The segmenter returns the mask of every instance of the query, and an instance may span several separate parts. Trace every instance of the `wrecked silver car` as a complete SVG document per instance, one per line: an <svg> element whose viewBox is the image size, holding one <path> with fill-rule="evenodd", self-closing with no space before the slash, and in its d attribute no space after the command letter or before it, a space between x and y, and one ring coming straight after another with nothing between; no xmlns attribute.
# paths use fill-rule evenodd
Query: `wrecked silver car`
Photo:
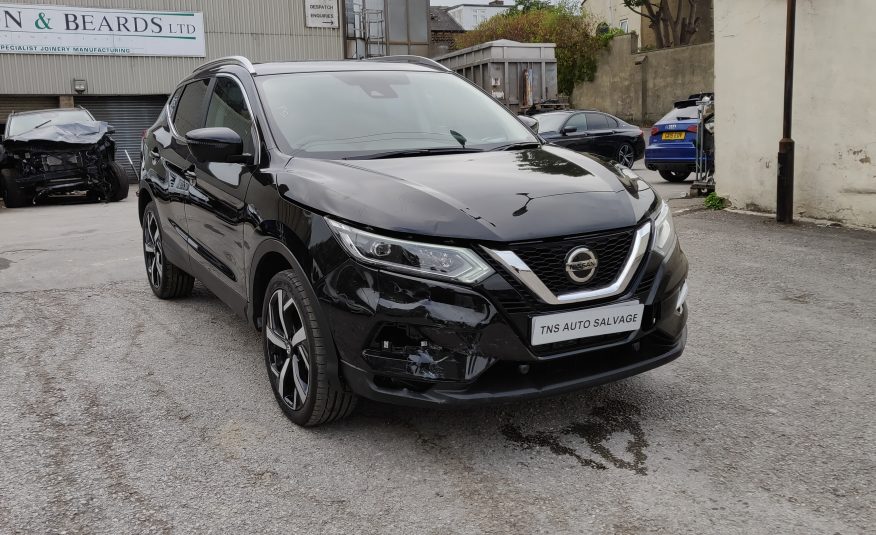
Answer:
<svg viewBox="0 0 876 535"><path fill-rule="evenodd" d="M43 196L84 191L90 200L119 201L128 196L127 176L115 159L115 142L110 136L114 130L107 123L95 120L87 110L79 108L34 111L11 114L7 120L0 153L0 186L6 207L18 207L31 204Z"/></svg>

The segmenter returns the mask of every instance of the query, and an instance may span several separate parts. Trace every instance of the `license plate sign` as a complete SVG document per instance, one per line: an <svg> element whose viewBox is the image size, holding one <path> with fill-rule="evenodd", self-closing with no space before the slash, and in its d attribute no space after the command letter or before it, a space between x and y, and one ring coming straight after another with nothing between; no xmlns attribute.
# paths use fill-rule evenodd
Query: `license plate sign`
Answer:
<svg viewBox="0 0 876 535"><path fill-rule="evenodd" d="M662 135L662 140L685 140L685 132L664 132Z"/></svg>
<svg viewBox="0 0 876 535"><path fill-rule="evenodd" d="M639 330L642 320L644 305L637 302L628 302L619 304L583 310L533 317L531 324L531 345L538 345L616 333Z"/></svg>

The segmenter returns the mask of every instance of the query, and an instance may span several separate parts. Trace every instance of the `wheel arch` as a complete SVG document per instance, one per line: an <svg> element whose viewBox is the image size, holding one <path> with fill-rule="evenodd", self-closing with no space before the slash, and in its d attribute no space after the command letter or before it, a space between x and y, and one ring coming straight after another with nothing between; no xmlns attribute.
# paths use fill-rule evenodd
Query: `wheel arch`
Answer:
<svg viewBox="0 0 876 535"><path fill-rule="evenodd" d="M286 245L276 238L270 238L258 245L253 256L248 283L250 298L247 307L247 314L256 329L261 330L262 326L261 315L264 302L265 292L271 279L279 272L296 267L305 277L311 283L306 267L311 263L309 257L298 259L289 249ZM339 359L331 328L326 328L324 335L328 342L327 346L328 354L327 370L329 374L329 380L335 388L341 386L341 380L339 366ZM311 284L310 292L319 324L328 326L328 320L322 310L320 302Z"/></svg>
<svg viewBox="0 0 876 535"><path fill-rule="evenodd" d="M149 203L153 201L153 197L147 187L141 186L138 192L138 217L141 227L143 221L143 217L146 207Z"/></svg>

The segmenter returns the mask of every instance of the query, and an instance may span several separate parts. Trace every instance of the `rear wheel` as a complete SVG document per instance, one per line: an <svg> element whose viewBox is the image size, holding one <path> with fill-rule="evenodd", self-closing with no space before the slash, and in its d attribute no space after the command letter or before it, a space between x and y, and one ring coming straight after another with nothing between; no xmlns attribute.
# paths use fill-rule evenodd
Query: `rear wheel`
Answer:
<svg viewBox="0 0 876 535"><path fill-rule="evenodd" d="M12 169L3 169L0 173L2 176L4 195L4 203L7 208L15 208L24 206L30 203L28 197L27 192L18 185L17 180L19 175L18 172Z"/></svg>
<svg viewBox="0 0 876 535"><path fill-rule="evenodd" d="M156 296L162 299L167 299L187 296L191 293L195 279L190 275L173 264L165 258L162 240L162 234L155 202L150 202L145 209L143 217L143 241L144 257L147 275L151 289Z"/></svg>
<svg viewBox="0 0 876 535"><path fill-rule="evenodd" d="M661 177L667 181L676 183L685 181L689 176L691 172L677 171L673 171L661 170L659 172Z"/></svg>
<svg viewBox="0 0 876 535"><path fill-rule="evenodd" d="M276 401L289 419L301 426L314 426L340 419L350 414L355 406L356 396L347 390L333 386L329 380L327 365L330 357L326 335L328 327L320 324L306 279L297 267L276 274L268 284L262 309L264 354L269 379Z"/></svg>
<svg viewBox="0 0 876 535"><path fill-rule="evenodd" d="M616 161L621 164L631 169L635 161L635 151L632 145L624 143L619 146L616 157Z"/></svg>

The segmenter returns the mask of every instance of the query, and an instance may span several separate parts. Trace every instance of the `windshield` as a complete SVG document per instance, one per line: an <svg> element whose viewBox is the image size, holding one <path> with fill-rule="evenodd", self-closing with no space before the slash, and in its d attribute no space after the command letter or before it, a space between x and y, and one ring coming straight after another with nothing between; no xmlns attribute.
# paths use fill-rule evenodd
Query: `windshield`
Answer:
<svg viewBox="0 0 876 535"><path fill-rule="evenodd" d="M548 113L544 114L539 114L533 117L538 120L538 129L539 133L559 131L562 125L569 115L565 113Z"/></svg>
<svg viewBox="0 0 876 535"><path fill-rule="evenodd" d="M11 137L27 132L39 126L46 126L76 122L90 122L94 120L88 112L82 109L72 109L70 110L56 110L34 113L29 113L17 115L12 115L8 127L7 135Z"/></svg>
<svg viewBox="0 0 876 535"><path fill-rule="evenodd" d="M438 150L487 150L511 143L538 141L531 132L503 107L462 79L448 73L383 71L331 72L283 74L260 77L258 83L273 132L281 149L294 156L331 159L367 157L395 151Z"/></svg>
<svg viewBox="0 0 876 535"><path fill-rule="evenodd" d="M659 123L688 120L696 120L698 116L697 106L690 106L692 107L675 108L666 115L659 121Z"/></svg>

